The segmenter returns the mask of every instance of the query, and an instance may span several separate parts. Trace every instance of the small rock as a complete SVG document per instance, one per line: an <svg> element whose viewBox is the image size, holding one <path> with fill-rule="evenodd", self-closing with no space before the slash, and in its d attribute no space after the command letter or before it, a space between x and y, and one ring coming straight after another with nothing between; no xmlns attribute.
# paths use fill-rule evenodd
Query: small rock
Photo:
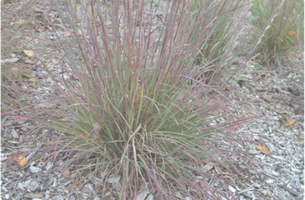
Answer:
<svg viewBox="0 0 305 200"><path fill-rule="evenodd" d="M264 95L262 98L269 102L273 101L272 100L272 96L268 95Z"/></svg>
<svg viewBox="0 0 305 200"><path fill-rule="evenodd" d="M281 175L275 171L272 171L272 175L277 176Z"/></svg>
<svg viewBox="0 0 305 200"><path fill-rule="evenodd" d="M29 180L25 181L23 186L28 188L29 191L35 191L39 185L40 184L36 181L31 179L32 180Z"/></svg>
<svg viewBox="0 0 305 200"><path fill-rule="evenodd" d="M275 116L276 117L272 117L273 120L278 121L280 120L279 117Z"/></svg>
<svg viewBox="0 0 305 200"><path fill-rule="evenodd" d="M118 190L117 191L121 190L122 187L121 186L120 182L116 183L112 183L114 184L112 185L114 189Z"/></svg>
<svg viewBox="0 0 305 200"><path fill-rule="evenodd" d="M274 181L275 180L269 179L265 181L269 184L275 183L274 182Z"/></svg>
<svg viewBox="0 0 305 200"><path fill-rule="evenodd" d="M262 190L261 192L265 195L267 195L271 197L272 197L272 195L271 191L267 190Z"/></svg>
<svg viewBox="0 0 305 200"><path fill-rule="evenodd" d="M271 157L276 159L285 160L285 158L281 156L271 155Z"/></svg>
<svg viewBox="0 0 305 200"><path fill-rule="evenodd" d="M43 197L43 193L28 193L23 196L26 198L33 198L31 199L38 198L42 198Z"/></svg>
<svg viewBox="0 0 305 200"><path fill-rule="evenodd" d="M296 173L301 174L301 170L295 169L296 168L291 168L292 171Z"/></svg>
<svg viewBox="0 0 305 200"><path fill-rule="evenodd" d="M154 196L151 194L149 194L146 198L145 200L154 200Z"/></svg>
<svg viewBox="0 0 305 200"><path fill-rule="evenodd" d="M95 194L95 191L90 183L87 184L83 186L87 188L94 194Z"/></svg>
<svg viewBox="0 0 305 200"><path fill-rule="evenodd" d="M18 138L19 137L18 134L15 129L11 129L11 133L14 138Z"/></svg>
<svg viewBox="0 0 305 200"><path fill-rule="evenodd" d="M233 192L231 193L235 193L236 189L229 185L229 189Z"/></svg>
<svg viewBox="0 0 305 200"><path fill-rule="evenodd" d="M47 171L52 168L53 164L52 162L48 162L46 168Z"/></svg>
<svg viewBox="0 0 305 200"><path fill-rule="evenodd" d="M119 175L115 177L114 176L113 174L111 175L110 176L107 181L107 182L112 184L113 183L118 183L120 181L120 177L122 176Z"/></svg>
<svg viewBox="0 0 305 200"><path fill-rule="evenodd" d="M147 195L150 193L146 186L144 184L138 192L137 196L137 200L146 200Z"/></svg>
<svg viewBox="0 0 305 200"><path fill-rule="evenodd" d="M7 193L5 196L5 199L9 199L10 197L9 193L8 195Z"/></svg>
<svg viewBox="0 0 305 200"><path fill-rule="evenodd" d="M36 165L40 168L42 167L46 164L44 162L40 162Z"/></svg>
<svg viewBox="0 0 305 200"><path fill-rule="evenodd" d="M52 187L56 187L57 185L57 178L54 178Z"/></svg>
<svg viewBox="0 0 305 200"><path fill-rule="evenodd" d="M20 59L18 58L10 58L12 59L7 59L1 60L1 63L14 63L18 61Z"/></svg>
<svg viewBox="0 0 305 200"><path fill-rule="evenodd" d="M49 190L48 189L45 193L45 199L49 199L50 197L51 191Z"/></svg>
<svg viewBox="0 0 305 200"><path fill-rule="evenodd" d="M26 59L24 62L27 64L34 64L34 61L30 60L31 59Z"/></svg>
<svg viewBox="0 0 305 200"><path fill-rule="evenodd" d="M34 163L36 162L32 162L30 168L31 173L38 173L40 170L40 168L32 165L36 164Z"/></svg>
<svg viewBox="0 0 305 200"><path fill-rule="evenodd" d="M260 154L262 152L255 150L249 150L249 154L256 155Z"/></svg>
<svg viewBox="0 0 305 200"><path fill-rule="evenodd" d="M212 169L213 167L213 165L207 164L202 167L208 171Z"/></svg>

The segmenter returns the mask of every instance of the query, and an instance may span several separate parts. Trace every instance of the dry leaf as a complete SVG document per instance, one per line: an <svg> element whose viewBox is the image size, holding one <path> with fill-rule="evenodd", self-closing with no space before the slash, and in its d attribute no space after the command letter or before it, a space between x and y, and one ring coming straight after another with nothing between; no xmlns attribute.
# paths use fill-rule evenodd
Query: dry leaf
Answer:
<svg viewBox="0 0 305 200"><path fill-rule="evenodd" d="M293 124L294 124L294 120L288 115L285 116L285 117L289 125L289 126Z"/></svg>
<svg viewBox="0 0 305 200"><path fill-rule="evenodd" d="M164 16L162 13L160 13L156 15L158 21L159 21L163 22Z"/></svg>
<svg viewBox="0 0 305 200"><path fill-rule="evenodd" d="M11 153L9 157L8 156L8 161L13 160L15 160L16 161L18 165L23 167L26 163L27 162L25 157L22 155L18 153Z"/></svg>
<svg viewBox="0 0 305 200"><path fill-rule="evenodd" d="M13 171L18 171L19 169L18 165L16 164L17 165L12 165L11 168Z"/></svg>
<svg viewBox="0 0 305 200"><path fill-rule="evenodd" d="M266 73L265 75L266 77L270 77L272 75L270 73Z"/></svg>
<svg viewBox="0 0 305 200"><path fill-rule="evenodd" d="M27 59L24 61L26 64L33 64L35 63L31 60Z"/></svg>
<svg viewBox="0 0 305 200"><path fill-rule="evenodd" d="M80 36L84 35L82 34L82 30L80 29L77 30L77 35Z"/></svg>
<svg viewBox="0 0 305 200"><path fill-rule="evenodd" d="M52 59L52 63L55 64L59 64L59 63L56 59Z"/></svg>
<svg viewBox="0 0 305 200"><path fill-rule="evenodd" d="M25 132L29 130L28 129L27 127L21 127L21 130Z"/></svg>
<svg viewBox="0 0 305 200"><path fill-rule="evenodd" d="M15 67L12 67L11 70L15 72L19 71L19 68Z"/></svg>
<svg viewBox="0 0 305 200"><path fill-rule="evenodd" d="M300 94L298 90L296 88L296 90L290 87L287 88L289 92L293 93L294 95L299 96Z"/></svg>
<svg viewBox="0 0 305 200"><path fill-rule="evenodd" d="M244 72L248 74L249 73L251 73L251 70L247 69L244 69Z"/></svg>
<svg viewBox="0 0 305 200"><path fill-rule="evenodd" d="M38 82L38 79L36 78L32 78L30 79L28 80L35 83Z"/></svg>
<svg viewBox="0 0 305 200"><path fill-rule="evenodd" d="M24 53L29 57L35 57L35 55L33 51L29 50L24 50Z"/></svg>
<svg viewBox="0 0 305 200"><path fill-rule="evenodd" d="M35 6L31 9L35 12L39 12L42 13L44 12Z"/></svg>
<svg viewBox="0 0 305 200"><path fill-rule="evenodd" d="M24 23L25 21L21 19L10 23L11 26L16 25L20 25Z"/></svg>
<svg viewBox="0 0 305 200"><path fill-rule="evenodd" d="M52 13L49 13L49 16L54 19L57 17Z"/></svg>
<svg viewBox="0 0 305 200"><path fill-rule="evenodd" d="M272 96L268 95L264 95L263 98L264 99L269 102L273 101L272 100Z"/></svg>
<svg viewBox="0 0 305 200"><path fill-rule="evenodd" d="M294 31L288 31L287 33L290 35L295 35L297 33Z"/></svg>
<svg viewBox="0 0 305 200"><path fill-rule="evenodd" d="M62 170L62 175L63 173L64 178L70 178L70 175L69 168L65 168L67 169Z"/></svg>
<svg viewBox="0 0 305 200"><path fill-rule="evenodd" d="M270 151L268 150L269 149L263 146L258 145L260 146L255 147L262 152L262 153L266 155L270 155Z"/></svg>
<svg viewBox="0 0 305 200"><path fill-rule="evenodd" d="M70 32L61 32L60 35L63 35L61 36L67 37L71 36Z"/></svg>
<svg viewBox="0 0 305 200"><path fill-rule="evenodd" d="M74 182L76 183L71 184L64 189L67 189L74 188L79 182Z"/></svg>
<svg viewBox="0 0 305 200"><path fill-rule="evenodd" d="M265 91L263 87L259 86L257 89L257 91L261 92L264 91Z"/></svg>
<svg viewBox="0 0 305 200"><path fill-rule="evenodd" d="M260 78L256 73L253 78L255 81L259 80Z"/></svg>

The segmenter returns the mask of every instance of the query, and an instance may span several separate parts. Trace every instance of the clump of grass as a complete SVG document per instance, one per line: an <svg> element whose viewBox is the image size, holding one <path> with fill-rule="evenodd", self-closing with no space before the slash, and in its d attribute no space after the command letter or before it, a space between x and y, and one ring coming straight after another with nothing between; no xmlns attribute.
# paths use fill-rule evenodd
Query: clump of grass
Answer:
<svg viewBox="0 0 305 200"><path fill-rule="evenodd" d="M283 59L290 55L291 52L299 50L303 51L304 35L304 2L300 0L293 1L281 0L273 0L269 1L263 0L255 0L250 10L252 14L251 21L256 25L250 36L248 43L250 45L257 44L250 52L250 55L256 57L259 63L266 63L270 67L271 62L277 65L280 65Z"/></svg>
<svg viewBox="0 0 305 200"><path fill-rule="evenodd" d="M215 82L221 81L216 76L222 75L227 72L228 66L232 65L232 61L234 57L234 51L236 38L243 24L244 20L242 20L243 16L240 12L244 6L243 1L236 0L230 1L201 0L200 0L193 0L190 10L194 23L191 23L193 30L192 34L189 38L190 41L197 40L196 45L197 53L195 65L205 66L204 76L209 78ZM201 35L202 40L198 40L198 33L202 33L199 29L207 29L204 33L206 35ZM198 17L202 15L203 16L199 21ZM221 68L217 65L223 66ZM216 70L222 70L220 72Z"/></svg>
<svg viewBox="0 0 305 200"><path fill-rule="evenodd" d="M18 62L19 58L16 54L16 52L20 51L19 49L22 45L20 37L16 36L17 28L11 25L11 21L19 19L16 17L14 18L12 14L8 12L4 12L5 16L3 20L6 23L2 23L1 38L1 89L2 95L1 93L2 108L4 107L9 108L11 103L19 99L18 98L19 94L19 90L23 84L27 84L27 80L31 77L31 72L23 65Z"/></svg>
<svg viewBox="0 0 305 200"><path fill-rule="evenodd" d="M199 198L218 199L220 195L235 197L222 180L203 167L204 164L211 163L220 170L225 168L232 173L231 161L226 158L239 153L224 150L219 147L220 143L227 145L237 141L224 130L243 122L242 119L235 118L229 121L217 121L230 112L223 103L217 100L225 97L219 85L209 85L203 80L196 80L192 78L203 71L206 65L194 69L194 62L197 58L199 51L194 51L194 47L211 39L205 37L211 30L206 23L198 26L207 13L203 11L198 13L196 17L190 15L191 1L167 1L164 23L161 27L154 27L154 14L145 18L143 11L145 6L150 6L143 1L133 4L129 0L120 5L120 0L112 0L109 5L108 13L102 12L100 3L91 1L88 9L84 8L87 23L79 25L74 21L75 16L70 15L71 29L66 28L72 35L75 46L61 41L61 47L65 51L67 59L62 61L62 74L75 77L76 81L64 77L56 77L46 65L45 67L52 77L59 97L54 100L40 100L44 103L48 103L53 109L41 108L31 119L46 125L59 133L58 138L50 138L43 144L54 148L54 153L48 154L48 160L62 152L73 152L73 157L63 164L71 169L72 173L79 172L82 176L79 181L88 180L93 173L104 171L103 182L112 174L121 174L122 182L121 199L136 199L141 184L146 183L151 192L156 190L156 198L175 199L175 191L182 191L189 196ZM223 184L224 194L214 194L206 182L196 177L196 173ZM221 72L223 67L222 59L213 60L214 74ZM187 87L188 80L196 81L197 86ZM76 8L72 3L65 1L66 8ZM112 21L106 21L102 16L108 14ZM220 41L225 40L226 34L217 37ZM227 51L221 56L229 56ZM148 24L143 23L146 19ZM16 116L28 118L27 116Z"/></svg>

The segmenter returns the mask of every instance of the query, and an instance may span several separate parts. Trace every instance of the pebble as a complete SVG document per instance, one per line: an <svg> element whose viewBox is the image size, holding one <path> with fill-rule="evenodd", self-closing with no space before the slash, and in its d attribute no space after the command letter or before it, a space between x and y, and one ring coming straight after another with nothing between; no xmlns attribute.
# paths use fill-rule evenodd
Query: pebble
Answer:
<svg viewBox="0 0 305 200"><path fill-rule="evenodd" d="M15 129L11 129L11 133L14 138L18 138L19 137L18 134Z"/></svg>
<svg viewBox="0 0 305 200"><path fill-rule="evenodd" d="M50 190L47 190L45 193L45 199L49 199L50 198L50 194L51 194Z"/></svg>
<svg viewBox="0 0 305 200"><path fill-rule="evenodd" d="M271 155L271 157L276 159L285 160L285 158L281 156Z"/></svg>
<svg viewBox="0 0 305 200"><path fill-rule="evenodd" d="M295 169L296 168L291 168L292 171L296 173L301 174L301 170Z"/></svg>
<svg viewBox="0 0 305 200"><path fill-rule="evenodd" d="M32 163L31 164L30 169L31 173L36 173L40 171L40 168L35 166L32 166L36 163L34 162Z"/></svg>
<svg viewBox="0 0 305 200"><path fill-rule="evenodd" d="M236 189L229 185L229 189L233 192L231 193L235 193Z"/></svg>
<svg viewBox="0 0 305 200"><path fill-rule="evenodd" d="M249 154L256 155L260 154L262 152L255 150L249 150Z"/></svg>
<svg viewBox="0 0 305 200"><path fill-rule="evenodd" d="M109 183L118 183L120 180L121 176L119 175L115 177L116 176L111 175L110 176L107 181Z"/></svg>
<svg viewBox="0 0 305 200"><path fill-rule="evenodd" d="M279 121L279 117L276 116L271 118L274 119L272 120Z"/></svg>
<svg viewBox="0 0 305 200"><path fill-rule="evenodd" d="M277 176L281 175L275 171L272 171L272 175Z"/></svg>
<svg viewBox="0 0 305 200"><path fill-rule="evenodd" d="M275 180L269 179L265 181L269 184L275 183L274 182L274 181Z"/></svg>

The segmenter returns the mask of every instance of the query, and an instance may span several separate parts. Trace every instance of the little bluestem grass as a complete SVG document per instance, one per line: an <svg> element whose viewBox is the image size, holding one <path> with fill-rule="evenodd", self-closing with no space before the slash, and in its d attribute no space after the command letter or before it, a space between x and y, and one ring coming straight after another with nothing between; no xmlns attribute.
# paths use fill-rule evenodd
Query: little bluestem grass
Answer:
<svg viewBox="0 0 305 200"><path fill-rule="evenodd" d="M208 11L202 11L190 16L192 1L166 1L163 24L158 27L154 26L156 10L152 10L153 15L144 15L144 8L151 5L143 1L133 2L112 0L107 9L102 10L100 2L90 1L87 6L79 4L85 20L77 21L77 10L71 11L75 7L75 1L63 2L65 10L57 6L58 11L71 26L66 28L71 34L74 44L65 42L58 37L59 43L67 59L62 61L62 73L75 78L56 77L45 63L41 61L53 79L58 99L41 101L50 104L53 109L41 109L35 115L40 117L14 116L34 120L60 133L57 137L42 144L54 148L54 153L48 154L48 160L63 152L73 152L72 158L67 160L63 165L72 168L83 176L69 188L76 186L79 182L88 180L90 176L102 171L104 175L102 181L106 181L111 174L118 174L122 175L120 199L136 199L140 187L144 182L157 199L175 199L175 192L179 191L190 197L216 199L221 195L235 197L222 180L202 166L209 163L216 167L233 173L228 155L236 155L240 152L232 152L221 149L218 145L237 142L233 136L224 131L242 124L244 119L236 118L219 98L226 99L223 85L212 84L227 65L223 61L232 56L232 52L225 51L210 59L213 64L213 75L209 77L211 81L193 79L205 70L206 64L195 66L194 62L198 59L198 44L207 44L211 38L206 36L217 30L209 29L209 24L201 23ZM222 184L225 192L215 194L205 181L197 178L195 174L199 174ZM216 37L221 41L226 40L227 35L223 32ZM215 122L230 113L231 120ZM196 86L187 86L190 80L196 81ZM222 1L219 6L226 5L230 1ZM221 15L214 15L216 21ZM222 45L214 48L226 48ZM110 21L103 18L105 14Z"/></svg>

